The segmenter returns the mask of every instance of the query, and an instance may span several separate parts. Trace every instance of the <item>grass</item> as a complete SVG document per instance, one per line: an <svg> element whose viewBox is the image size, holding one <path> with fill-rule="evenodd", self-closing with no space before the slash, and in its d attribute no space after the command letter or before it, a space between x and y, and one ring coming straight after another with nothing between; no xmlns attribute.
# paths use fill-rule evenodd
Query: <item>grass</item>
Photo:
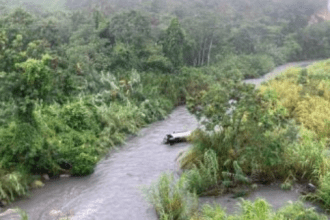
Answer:
<svg viewBox="0 0 330 220"><path fill-rule="evenodd" d="M305 208L302 202L290 203L279 210L274 212L268 202L262 199L258 198L254 202L242 199L239 205L240 211L235 214L227 214L225 209L223 209L220 205L214 204L213 206L209 205L205 205L199 210L197 209L198 205L198 200L196 194L189 193L186 183L187 179L185 177L181 177L176 183L174 180L173 175L168 174L164 174L159 178L158 182L152 185L147 192L148 201L154 206L161 220L175 220L179 219L200 220L327 220L326 216L318 213L312 208Z"/></svg>
<svg viewBox="0 0 330 220"><path fill-rule="evenodd" d="M6 201L4 202L9 202L13 201L16 197L25 195L27 191L28 186L27 182L26 177L21 174L22 173L16 172L8 173L2 170L2 174L0 180L0 194L1 200Z"/></svg>
<svg viewBox="0 0 330 220"><path fill-rule="evenodd" d="M155 183L145 192L147 196L147 200L154 206L161 220L182 220L187 219L197 211L198 206L198 202L196 194L188 192L185 185L185 178L183 177L176 181L175 182L172 174L165 174L160 175L159 181Z"/></svg>
<svg viewBox="0 0 330 220"><path fill-rule="evenodd" d="M194 165L192 169L185 173L184 179L186 177L187 187L190 192L194 192L198 194L199 195L212 187L217 185L218 184L219 172L219 166L215 152L211 150L210 150L206 152L205 151L203 163L201 161L198 165Z"/></svg>

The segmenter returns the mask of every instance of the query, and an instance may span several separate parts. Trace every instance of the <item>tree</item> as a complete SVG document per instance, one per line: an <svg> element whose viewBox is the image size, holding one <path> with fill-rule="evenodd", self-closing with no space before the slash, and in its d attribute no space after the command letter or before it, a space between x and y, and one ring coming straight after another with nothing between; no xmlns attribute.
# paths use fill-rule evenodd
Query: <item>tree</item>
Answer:
<svg viewBox="0 0 330 220"><path fill-rule="evenodd" d="M145 45L145 42L149 40L150 36L151 26L151 22L149 18L141 13L137 11L132 10L132 11L127 12L116 15L111 20L108 28L110 33L112 33L115 37L116 42L120 42L124 43L128 45L129 44L137 48L141 48L141 46Z"/></svg>
<svg viewBox="0 0 330 220"><path fill-rule="evenodd" d="M183 49L185 40L185 36L183 31L177 18L173 18L171 22L170 26L167 28L164 39L163 45L163 49L165 56L166 56L170 59L174 66L174 67L178 67L182 66L183 62Z"/></svg>
<svg viewBox="0 0 330 220"><path fill-rule="evenodd" d="M37 101L46 99L51 89L51 70L49 67L52 58L48 55L44 55L41 60L29 59L25 62L16 64L18 71L17 73L7 74L13 77L12 82L14 82L14 85L10 87L12 95L16 102L18 109L18 118L23 122L29 123L34 125L34 121L33 112L36 100Z"/></svg>

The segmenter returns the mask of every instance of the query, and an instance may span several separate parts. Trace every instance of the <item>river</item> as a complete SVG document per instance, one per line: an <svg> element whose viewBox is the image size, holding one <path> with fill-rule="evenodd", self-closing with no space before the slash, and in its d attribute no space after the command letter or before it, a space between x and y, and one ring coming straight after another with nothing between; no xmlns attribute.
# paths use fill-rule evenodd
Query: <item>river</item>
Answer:
<svg viewBox="0 0 330 220"><path fill-rule="evenodd" d="M50 220L59 219L60 214L70 216L74 220L156 220L157 216L152 206L147 203L141 191L141 187L150 185L152 182L157 180L161 173L166 172L178 172L178 167L175 160L179 152L188 148L189 143L182 143L171 146L162 144L162 140L165 134L175 131L185 131L194 130L198 125L195 117L188 112L185 107L182 106L175 109L165 120L157 122L141 130L138 136L130 138L125 145L111 152L111 154L100 162L92 175L85 177L74 177L61 179L49 180L43 188L32 191L30 197L22 199L10 205L8 208L18 207L26 211L30 220ZM297 65L307 65L311 62L303 62L299 63L290 63L279 67L270 73L259 79L246 80L247 83L252 83L258 86L262 82L271 78L278 74L286 68ZM208 203L215 201L232 210L230 207L235 205L238 200L232 200L228 197L222 197L225 199L213 198L201 198L202 203ZM298 200L298 193L286 193L287 199ZM280 191L273 185L276 196ZM278 207L282 206L284 202L276 202ZM0 219L8 220L12 218L8 216ZM266 189L261 189L265 191L265 195L269 194ZM283 201L283 197L279 196L280 200ZM256 195L260 195L260 189Z"/></svg>

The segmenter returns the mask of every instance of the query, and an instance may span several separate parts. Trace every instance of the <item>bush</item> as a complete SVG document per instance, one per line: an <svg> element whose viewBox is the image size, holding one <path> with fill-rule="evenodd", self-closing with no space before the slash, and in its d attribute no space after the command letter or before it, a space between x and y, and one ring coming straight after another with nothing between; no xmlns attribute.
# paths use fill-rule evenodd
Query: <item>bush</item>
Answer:
<svg viewBox="0 0 330 220"><path fill-rule="evenodd" d="M71 171L72 175L79 176L89 175L89 174L93 173L95 165L96 165L98 157L87 153L81 152L79 155L74 158L73 163L72 161L73 166Z"/></svg>
<svg viewBox="0 0 330 220"><path fill-rule="evenodd" d="M28 184L26 176L19 172L15 171L11 173L9 173L1 169L0 172L0 200L3 200L9 202L9 201L13 201L16 197L26 195L27 193Z"/></svg>
<svg viewBox="0 0 330 220"><path fill-rule="evenodd" d="M155 208L161 220L186 220L196 212L198 207L198 200L195 194L192 194L186 191L185 186L185 178L180 178L175 184L173 175L167 174L162 174L157 183L154 183L147 191L147 198L149 201Z"/></svg>
<svg viewBox="0 0 330 220"><path fill-rule="evenodd" d="M220 71L224 73L228 72L232 75L242 75L245 79L250 78L257 78L271 71L275 68L275 64L274 60L271 56L264 54L258 54L254 55L230 55L218 61L217 66L222 70Z"/></svg>
<svg viewBox="0 0 330 220"><path fill-rule="evenodd" d="M145 119L147 123L150 123L159 120L164 119L168 112L173 107L170 101L167 100L160 97L160 99L156 100L148 100L148 99L141 103L140 108L144 115L145 115Z"/></svg>
<svg viewBox="0 0 330 220"><path fill-rule="evenodd" d="M271 207L265 200L258 198L253 202L242 199L239 205L240 205L241 210L239 214L233 215L226 214L225 210L220 206L215 204L213 207L209 205L204 205L202 208L201 213L193 215L189 220L290 220L325 220L328 218L326 216L318 213L312 208L306 209L301 202L293 203L287 205L276 212L272 211Z"/></svg>
<svg viewBox="0 0 330 220"><path fill-rule="evenodd" d="M325 215L317 213L314 209L315 208L307 208L307 210L302 202L298 202L296 203L290 204L282 208L278 211L277 212L275 217L274 220L290 219L295 220L324 220L328 219Z"/></svg>
<svg viewBox="0 0 330 220"><path fill-rule="evenodd" d="M330 172L327 172L327 173L321 176L319 182L319 188L317 192L317 197L323 204L326 209L329 210L330 204Z"/></svg>
<svg viewBox="0 0 330 220"><path fill-rule="evenodd" d="M194 192L198 194L200 194L210 189L210 187L214 187L218 184L219 174L219 166L216 153L212 150L208 150L210 151L206 151L204 155L203 162L200 162L198 168L196 165L190 170L185 174L185 176L187 183L187 187L190 192Z"/></svg>
<svg viewBox="0 0 330 220"><path fill-rule="evenodd" d="M37 129L27 123L12 122L8 128L4 128L0 129L0 149L1 161L3 168L10 169L17 166L18 164L23 165L26 171L34 173L39 173L44 171L50 169L51 165L51 160L48 156L48 147L49 147L47 143Z"/></svg>
<svg viewBox="0 0 330 220"><path fill-rule="evenodd" d="M62 107L60 117L64 119L62 120L73 129L78 131L89 130L94 130L97 134L97 132L99 128L98 127L96 115L96 110L94 106L84 104L82 101L77 101L79 102L74 102L66 105Z"/></svg>
<svg viewBox="0 0 330 220"><path fill-rule="evenodd" d="M323 173L322 167L327 159L325 155L326 144L326 140L318 140L317 136L314 132L302 127L298 134L298 140L288 145L285 149L284 155L287 167L286 170L290 170L297 178L302 178L318 183L319 175Z"/></svg>
<svg viewBox="0 0 330 220"><path fill-rule="evenodd" d="M321 62L305 69L297 68L293 68L286 71L280 76L261 87L261 92L264 94L271 90L276 93L281 105L288 109L290 116L296 119L300 123L302 124L307 128L316 132L319 137L329 137L330 133L330 124L329 111L330 103L328 91L330 87L328 74L329 68L328 62Z"/></svg>
<svg viewBox="0 0 330 220"><path fill-rule="evenodd" d="M265 55L259 54L261 55L248 55L241 58L248 64L246 72L244 74L245 78L257 78L271 71L275 68L275 64L273 59L271 56Z"/></svg>

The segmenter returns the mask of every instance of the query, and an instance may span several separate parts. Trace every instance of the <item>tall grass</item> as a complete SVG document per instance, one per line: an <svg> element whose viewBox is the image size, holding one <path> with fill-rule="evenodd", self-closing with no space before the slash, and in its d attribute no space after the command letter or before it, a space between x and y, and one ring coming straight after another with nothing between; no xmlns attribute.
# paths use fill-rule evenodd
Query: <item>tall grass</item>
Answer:
<svg viewBox="0 0 330 220"><path fill-rule="evenodd" d="M152 185L147 192L147 198L150 203L154 206L161 220L186 220L196 212L198 207L198 200L196 195L187 191L185 186L186 182L184 177L174 182L174 178L172 174L162 174L157 182Z"/></svg>
<svg viewBox="0 0 330 220"><path fill-rule="evenodd" d="M26 176L24 176L20 173L19 172L7 173L2 170L1 169L0 186L0 199L4 201L10 202L14 200L16 197L26 195L28 187L28 183L26 179Z"/></svg>
<svg viewBox="0 0 330 220"><path fill-rule="evenodd" d="M192 217L191 220L325 220L328 218L326 216L318 213L312 208L305 208L301 202L293 203L289 204L275 212L274 212L269 204L264 200L259 198L253 202L245 200L241 200L239 205L240 209L240 213L235 215L228 215L225 211L221 206L217 205L212 206L208 205L204 205L200 214Z"/></svg>
<svg viewBox="0 0 330 220"><path fill-rule="evenodd" d="M194 165L192 169L185 173L186 183L187 181L187 187L190 192L194 192L198 194L200 194L204 192L212 187L216 187L219 182L218 180L219 178L219 165L217 159L216 153L212 150L208 150L210 151L205 152L203 160L203 162L199 162L198 166Z"/></svg>
<svg viewBox="0 0 330 220"><path fill-rule="evenodd" d="M319 214L312 208L305 208L302 202L292 203L288 204L276 212L273 211L270 204L263 199L258 198L254 202L242 199L239 205L240 211L233 215L227 214L225 209L224 209L219 205L215 204L212 206L208 204L203 206L198 212L197 205L197 199L196 195L185 192L188 189L184 187L186 179L181 177L176 184L172 176L168 174L163 174L159 179L157 183L153 185L147 193L149 202L154 206L161 220L187 219L194 220L289 220L324 220L328 219L325 215Z"/></svg>

